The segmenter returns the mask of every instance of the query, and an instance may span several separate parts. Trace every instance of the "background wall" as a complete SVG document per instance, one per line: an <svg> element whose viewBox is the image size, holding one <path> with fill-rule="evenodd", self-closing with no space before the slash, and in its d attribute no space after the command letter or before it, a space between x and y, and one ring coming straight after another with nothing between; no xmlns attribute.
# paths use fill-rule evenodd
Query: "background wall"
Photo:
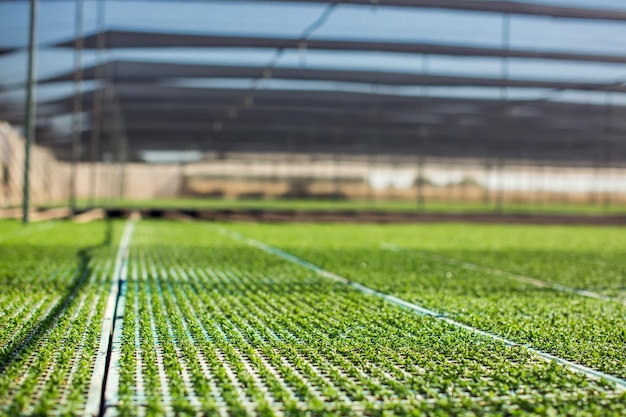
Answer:
<svg viewBox="0 0 626 417"><path fill-rule="evenodd" d="M596 204L601 205L626 204L626 168L512 165L464 160L430 160L420 162L410 158L351 158L333 159L332 155L307 156L295 154L274 154L270 155L232 154L224 158L186 164L100 163L81 163L77 165L77 197L82 202L123 199L145 200L182 197L243 198L325 198L387 201L392 200L416 201L419 195L427 202L459 202L493 204L499 199L506 204ZM34 144L31 155L31 201L34 206L64 204L69 200L70 164L56 160L48 150ZM0 123L0 185L0 207L20 206L22 197L24 150L24 139L6 123Z"/></svg>
<svg viewBox="0 0 626 417"><path fill-rule="evenodd" d="M35 145L31 149L30 193L32 203L36 205L48 204L62 200L67 194L69 187L69 168L68 164L57 161L50 151ZM0 206L7 207L21 205L23 189L24 143L24 139L6 123L0 122L0 159L1 171L0 182L1 186L0 197Z"/></svg>

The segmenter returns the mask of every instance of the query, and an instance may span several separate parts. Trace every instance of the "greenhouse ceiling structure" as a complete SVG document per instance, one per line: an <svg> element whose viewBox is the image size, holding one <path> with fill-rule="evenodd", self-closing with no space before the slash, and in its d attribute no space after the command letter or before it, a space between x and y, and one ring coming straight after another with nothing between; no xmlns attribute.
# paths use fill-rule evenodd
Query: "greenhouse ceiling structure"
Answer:
<svg viewBox="0 0 626 417"><path fill-rule="evenodd" d="M248 152L259 153L295 152L308 154L375 155L483 159L500 161L517 160L582 165L621 165L626 157L626 79L617 76L626 62L626 48L578 48L574 45L530 47L515 39L529 35L538 21L543 27L600 24L618 32L626 27L626 8L597 2L533 2L449 0L255 1L238 2L194 1L171 3L156 0L155 7L185 7L189 5L224 5L231 8L306 7L306 24L285 37L261 32L254 34L242 24L227 31L165 28L123 26L108 14L123 2L112 0L79 1L41 0L41 6L63 4L76 10L74 34L40 42L39 53L73 54L73 64L38 77L37 88L65 91L49 97L39 96L36 107L37 143L52 148L61 159L102 160L108 152L126 158L147 151L199 150L226 153ZM388 10L408 16L433 13L439 18L489 20L491 30L475 39L465 36L455 42L388 34L329 35L324 30L338 13L361 13L361 9L383 14ZM16 125L24 125L24 80L1 80L0 117ZM565 68L580 65L579 75L556 70L525 75L515 69L537 64ZM255 62L234 62L223 54L252 55L263 52L265 56ZM24 46L0 45L2 57L24 54ZM612 76L590 74L592 68L609 68ZM89 26L84 18L85 6L92 7ZM204 60L187 57L184 52L203 55ZM349 63L337 66L331 62L334 57ZM472 22L467 30L481 32ZM68 128L58 121L72 119Z"/></svg>

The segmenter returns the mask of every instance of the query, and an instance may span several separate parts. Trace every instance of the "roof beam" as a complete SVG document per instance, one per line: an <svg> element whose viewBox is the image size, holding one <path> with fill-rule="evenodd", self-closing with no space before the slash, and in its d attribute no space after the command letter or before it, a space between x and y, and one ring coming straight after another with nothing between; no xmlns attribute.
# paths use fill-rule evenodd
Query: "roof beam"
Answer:
<svg viewBox="0 0 626 417"><path fill-rule="evenodd" d="M370 6L414 8L441 9L474 12L499 13L517 15L536 16L554 18L614 21L626 21L626 11L614 9L571 7L565 6L514 1L478 0L361 0L339 0L334 3L340 4ZM277 2L296 3L320 3L325 4L332 3L328 0L271 0ZM267 1L265 0L252 0L256 1Z"/></svg>
<svg viewBox="0 0 626 417"><path fill-rule="evenodd" d="M555 18L593 20L618 21L626 21L626 11L616 9L575 7L547 4L540 4L520 1L486 0L333 0L269 0L273 2L294 3L310 3L324 4L335 3L345 5L375 6L386 7L419 8L465 11L470 12L497 13ZM188 2L203 2L207 0L182 0ZM268 2L268 0L248 0L259 2ZM0 0L0 2L12 1L16 0ZM116 0L121 2L127 0Z"/></svg>
<svg viewBox="0 0 626 417"><path fill-rule="evenodd" d="M309 81L328 81L396 86L489 87L540 88L561 90L601 91L626 92L626 86L621 82L614 83L576 82L548 80L509 79L439 75L382 71L302 68L294 67L276 67L271 72L271 77L275 79ZM264 67L206 65L127 61L118 61L103 65L104 71L98 71L98 67L91 67L81 71L84 80L93 80L98 73L106 73L108 66L112 67L112 78L115 82L131 84L157 84L161 79L172 78L213 78L252 79L263 77ZM56 82L72 81L76 73L70 72L40 81L41 84Z"/></svg>
<svg viewBox="0 0 626 417"><path fill-rule="evenodd" d="M408 54L421 54L470 57L487 57L496 58L503 57L588 62L619 63L626 63L626 56L601 54L519 49L506 49L465 45L454 45L430 43L375 41L364 41L345 39L310 39L305 42L295 38L254 37L144 32L112 30L106 32L107 49L132 48L200 47L205 48L257 48L280 49L297 49L341 51L381 52ZM85 49L97 49L97 33L85 37ZM51 45L57 47L74 48L76 43L73 39Z"/></svg>
<svg viewBox="0 0 626 417"><path fill-rule="evenodd" d="M0 47L0 56L10 54L19 50L19 48L14 48Z"/></svg>

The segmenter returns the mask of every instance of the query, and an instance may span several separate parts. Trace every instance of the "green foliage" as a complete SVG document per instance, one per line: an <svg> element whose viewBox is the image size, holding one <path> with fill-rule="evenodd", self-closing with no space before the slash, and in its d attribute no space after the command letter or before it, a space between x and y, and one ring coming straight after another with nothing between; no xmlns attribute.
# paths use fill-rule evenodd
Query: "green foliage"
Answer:
<svg viewBox="0 0 626 417"><path fill-rule="evenodd" d="M174 409L178 394L190 400L208 401L204 406L219 413L273 415L390 415L519 415L523 414L600 415L613 407L615 416L624 411L624 397L608 384L592 381L555 364L538 359L522 348L513 349L428 317L422 317L361 294L292 263L217 234L211 226L143 221L136 226L131 261L132 268L137 270L129 285L144 305L139 311L148 312L142 320L124 322L148 335L154 322L159 343L153 346L143 343L130 345L129 359L141 357L147 373L160 374L171 396L160 396L158 406L165 410ZM290 227L236 226L240 230L279 243L312 261L319 261L333 271L349 272L354 279L363 278L363 271L375 270L364 278L372 281L378 274L392 282L416 267L416 262L405 264L400 253L388 259L389 253L376 248L357 256L367 242L353 236L354 253L329 244L333 235L304 237L303 231L315 231L315 226ZM456 290L459 294L471 287L488 298L489 285L480 283L479 278L470 286ZM444 272L437 285L455 297ZM416 293L439 273L435 272L413 286ZM132 376L137 363L129 363L123 370ZM156 350L156 363L149 363L146 357ZM425 273L435 265L416 270L415 276Z"/></svg>
<svg viewBox="0 0 626 417"><path fill-rule="evenodd" d="M0 327L0 415L79 415L85 406L85 392L91 380L91 370L100 338L103 308L110 282L108 259L114 250L113 238L119 240L118 225L101 223L82 225L61 222L30 226L6 236L0 245L0 311L2 323Z"/></svg>
<svg viewBox="0 0 626 417"><path fill-rule="evenodd" d="M536 357L522 347L512 348L430 317L420 316L360 293L295 264L219 234L214 225L145 221L136 223L129 259L120 353L119 414L123 416L199 415L244 416L425 415L429 416L536 415L626 415L626 395L607 382L592 379ZM619 296L624 240L619 230L586 228L533 228L450 225L415 226L231 225L227 227L280 247L322 267L379 290L416 302L461 321L617 376L626 375L624 305L618 302L587 299L444 263L428 255L443 255ZM95 223L87 225L54 223L28 233L13 233L0 245L0 415L82 415L100 335L103 311L109 291L122 224ZM380 249L384 240L407 248L399 251Z"/></svg>
<svg viewBox="0 0 626 417"><path fill-rule="evenodd" d="M625 259L626 238L620 229L580 227L546 227L447 225L385 226L280 226L248 225L231 228L280 247L317 265L368 286L443 313L457 320L622 378L626 378L626 341L623 330L626 326L626 307L623 302L626 278ZM508 278L443 262L432 254L448 256L510 271L569 286L599 291L618 297L616 301L596 300L516 281ZM397 251L381 250L380 242L391 242L407 249Z"/></svg>

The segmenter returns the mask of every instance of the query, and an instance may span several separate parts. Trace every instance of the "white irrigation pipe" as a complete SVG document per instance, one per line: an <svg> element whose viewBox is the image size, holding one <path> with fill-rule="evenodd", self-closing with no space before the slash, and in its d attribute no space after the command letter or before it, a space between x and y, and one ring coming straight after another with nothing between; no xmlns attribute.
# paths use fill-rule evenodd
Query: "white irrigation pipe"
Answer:
<svg viewBox="0 0 626 417"><path fill-rule="evenodd" d="M461 328L473 333L501 342L510 347L521 347L537 356L549 361L553 361L568 368L573 371L583 374L592 379L603 379L612 383L621 391L626 391L626 380L612 376L607 374L542 351L525 344L521 344L492 333L458 322L434 311L385 293L370 288L329 271L289 253L265 243L245 236L221 227L217 229L220 233L233 239L242 242L311 270L325 277L349 286L364 294L381 298L393 304L420 314L432 317L456 327Z"/></svg>
<svg viewBox="0 0 626 417"><path fill-rule="evenodd" d="M417 250L413 253L422 257L428 258L453 265L460 266L464 268L481 272L486 272L492 275L513 279L519 282L526 283L543 288L547 288L562 292L574 294L585 297L606 301L615 301L626 305L626 300L616 298L607 296L590 291L571 287L545 281L535 278L517 274L464 261L424 251ZM408 250L408 249L391 243L383 242L380 247L387 250L394 251Z"/></svg>
<svg viewBox="0 0 626 417"><path fill-rule="evenodd" d="M128 255L135 222L133 218L126 223L117 253L113 275L113 280L109 292L102 322L102 331L86 402L85 415L95 417L100 415L102 407L106 407L109 402L116 401L119 387L115 386L111 390L115 395L106 395L105 389L109 389L112 383L117 384L119 380L119 372L118 363L121 345L121 330L124 302ZM106 388L104 385L106 380Z"/></svg>

